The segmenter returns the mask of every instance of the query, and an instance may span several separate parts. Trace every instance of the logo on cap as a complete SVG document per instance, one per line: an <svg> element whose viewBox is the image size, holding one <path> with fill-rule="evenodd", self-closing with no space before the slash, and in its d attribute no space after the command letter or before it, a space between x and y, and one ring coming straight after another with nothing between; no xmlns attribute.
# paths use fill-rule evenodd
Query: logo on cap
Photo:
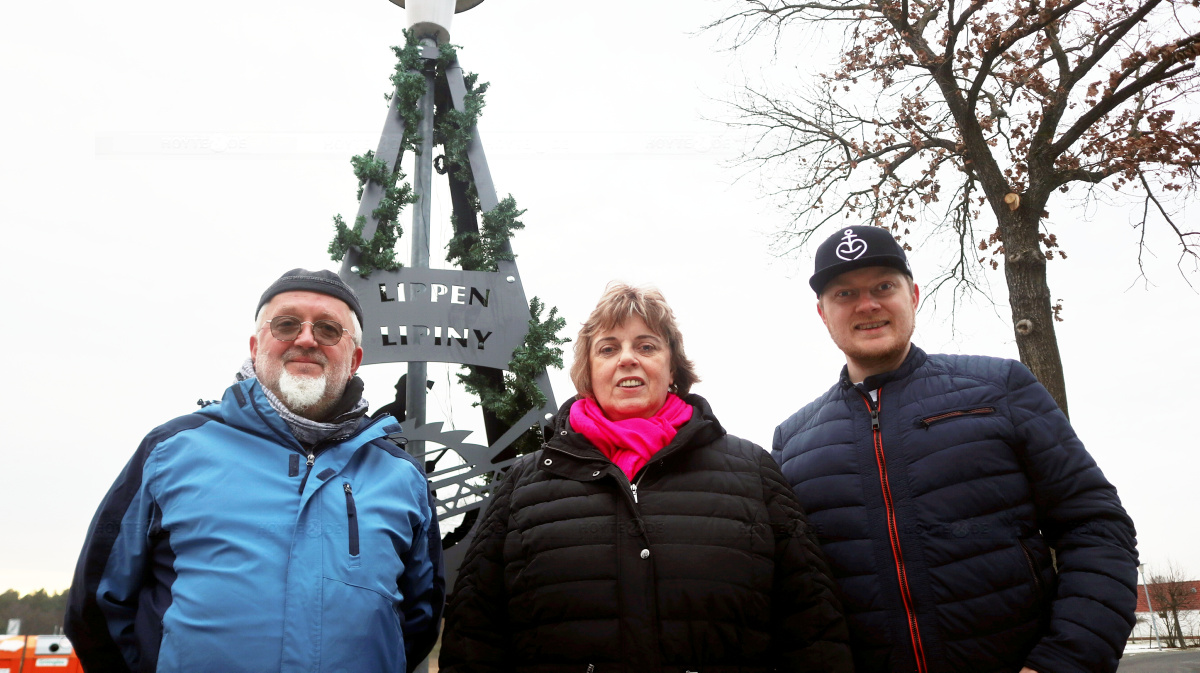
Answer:
<svg viewBox="0 0 1200 673"><path fill-rule="evenodd" d="M860 258L867 250L868 246L865 240L855 236L852 229L846 229L844 238L835 249L836 256L845 261L851 261Z"/></svg>

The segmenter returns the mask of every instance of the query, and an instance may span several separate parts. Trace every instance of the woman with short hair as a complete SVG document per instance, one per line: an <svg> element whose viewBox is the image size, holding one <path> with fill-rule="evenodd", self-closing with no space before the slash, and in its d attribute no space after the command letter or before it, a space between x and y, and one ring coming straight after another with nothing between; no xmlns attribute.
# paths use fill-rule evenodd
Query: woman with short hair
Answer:
<svg viewBox="0 0 1200 673"><path fill-rule="evenodd" d="M570 374L579 394L561 406L541 450L520 458L501 480L464 561L447 612L439 667L446 673L485 671L587 672L724 671L853 671L846 627L828 572L797 501L772 458L760 447L726 433L704 399L689 390L698 380L670 308L659 291L612 283L580 331Z"/></svg>

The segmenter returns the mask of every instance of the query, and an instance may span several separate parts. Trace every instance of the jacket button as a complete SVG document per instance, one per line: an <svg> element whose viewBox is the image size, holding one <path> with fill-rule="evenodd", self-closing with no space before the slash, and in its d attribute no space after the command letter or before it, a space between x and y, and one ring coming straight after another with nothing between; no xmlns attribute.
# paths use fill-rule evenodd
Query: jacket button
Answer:
<svg viewBox="0 0 1200 673"><path fill-rule="evenodd" d="M602 473L601 472L597 470L598 471L594 471L592 475L593 477L598 476Z"/></svg>
<svg viewBox="0 0 1200 673"><path fill-rule="evenodd" d="M569 433L565 430L563 430L559 432L561 436L565 436Z"/></svg>
<svg viewBox="0 0 1200 673"><path fill-rule="evenodd" d="M647 549L643 549L640 553L640 557L641 559L645 559L649 558L651 552Z"/></svg>
<svg viewBox="0 0 1200 673"><path fill-rule="evenodd" d="M548 458L544 460L544 465L548 466L552 465L552 460Z"/></svg>

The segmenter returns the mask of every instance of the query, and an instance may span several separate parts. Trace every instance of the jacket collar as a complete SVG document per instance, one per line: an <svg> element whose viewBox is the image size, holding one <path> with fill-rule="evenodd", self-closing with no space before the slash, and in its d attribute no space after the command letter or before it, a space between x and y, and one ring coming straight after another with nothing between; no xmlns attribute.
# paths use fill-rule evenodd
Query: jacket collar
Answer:
<svg viewBox="0 0 1200 673"><path fill-rule="evenodd" d="M567 400L560 408L547 431L549 435L543 447L543 453L551 452L551 462L548 466L543 458L537 467L568 478L584 481L600 478L607 473L609 467L620 472L618 468L580 433L571 428L569 421L570 407L580 398L576 396ZM652 464L672 454L692 447L711 443L727 433L713 414L707 401L699 395L689 394L682 399L693 407L693 417L679 428L675 438L653 456L647 464Z"/></svg>
<svg viewBox="0 0 1200 673"><path fill-rule="evenodd" d="M293 450L299 450L303 447L287 423L274 408L257 378L247 378L236 382L226 390L220 402L205 407L195 412L247 432L268 438ZM339 440L359 435L369 427L378 423L364 417L356 417L356 427L348 430L345 437L339 436ZM390 423L396 423L389 418Z"/></svg>
<svg viewBox="0 0 1200 673"><path fill-rule="evenodd" d="M339 440L351 436L361 423L368 409L368 404L362 396L364 385L361 379L354 374L347 384L341 397L329 413L329 421L319 421L306 418L292 411L274 394L259 383L258 390L265 396L269 404L288 426L290 433L306 448L318 446L323 442ZM236 376L236 381L258 380L253 358L246 358Z"/></svg>
<svg viewBox="0 0 1200 673"><path fill-rule="evenodd" d="M867 377L862 384L862 390L875 390L881 388L887 383L905 378L909 376L926 362L928 356L924 351L914 344L910 344L909 351L903 363L897 369ZM851 388L855 387L848 374L848 366L843 366L840 377L840 382L843 388Z"/></svg>

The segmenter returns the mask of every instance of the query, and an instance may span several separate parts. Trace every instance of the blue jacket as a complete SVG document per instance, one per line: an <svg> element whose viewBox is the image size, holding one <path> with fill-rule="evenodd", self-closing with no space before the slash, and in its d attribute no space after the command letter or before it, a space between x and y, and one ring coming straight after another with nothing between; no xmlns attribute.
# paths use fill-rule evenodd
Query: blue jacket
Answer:
<svg viewBox="0 0 1200 673"><path fill-rule="evenodd" d="M1024 664L1042 673L1112 673L1134 622L1137 555L1134 528L1113 487L1104 477L1047 391L1022 364L1009 360L975 356L927 355L914 345L902 367L853 386L843 370L841 382L776 428L772 452L809 515L838 584L851 631L858 673L896 671L1017 672ZM1057 551L1057 574L1051 562L1051 548ZM877 405L866 393L879 388Z"/></svg>
<svg viewBox="0 0 1200 673"><path fill-rule="evenodd" d="M363 421L353 434L319 446L310 466L301 446L267 400L256 378L230 386L221 402L158 427L146 437L105 498L91 523L70 594L65 629L87 671L231 672L306 671L405 672L425 658L436 639L444 596L440 538L428 483L418 463L385 435L400 428L391 417Z"/></svg>

